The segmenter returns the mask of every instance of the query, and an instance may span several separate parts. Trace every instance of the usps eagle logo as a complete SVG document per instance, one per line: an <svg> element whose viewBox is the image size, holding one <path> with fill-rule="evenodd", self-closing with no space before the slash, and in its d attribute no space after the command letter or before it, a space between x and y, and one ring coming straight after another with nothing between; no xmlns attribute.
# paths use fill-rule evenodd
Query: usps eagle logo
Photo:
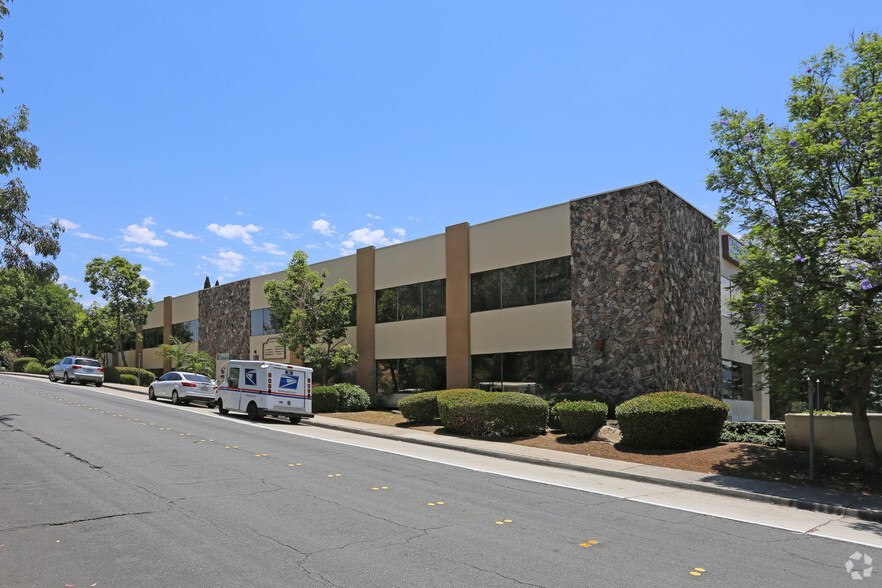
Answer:
<svg viewBox="0 0 882 588"><path fill-rule="evenodd" d="M256 370L245 369L245 382L246 386L255 387L257 386L257 374Z"/></svg>

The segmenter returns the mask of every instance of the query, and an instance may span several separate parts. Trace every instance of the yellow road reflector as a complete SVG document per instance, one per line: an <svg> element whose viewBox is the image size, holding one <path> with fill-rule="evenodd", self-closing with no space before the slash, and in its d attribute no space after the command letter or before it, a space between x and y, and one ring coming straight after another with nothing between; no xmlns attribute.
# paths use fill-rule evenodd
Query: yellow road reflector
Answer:
<svg viewBox="0 0 882 588"><path fill-rule="evenodd" d="M505 523L502 521L496 521L495 524L502 525Z"/></svg>
<svg viewBox="0 0 882 588"><path fill-rule="evenodd" d="M705 572L706 570L702 568L694 568L695 571L700 572Z"/></svg>
<svg viewBox="0 0 882 588"><path fill-rule="evenodd" d="M435 506L435 503L427 503L428 506Z"/></svg>
<svg viewBox="0 0 882 588"><path fill-rule="evenodd" d="M588 547L592 545L594 545L598 543L599 542L595 540L591 540L581 544L579 545L582 546Z"/></svg>

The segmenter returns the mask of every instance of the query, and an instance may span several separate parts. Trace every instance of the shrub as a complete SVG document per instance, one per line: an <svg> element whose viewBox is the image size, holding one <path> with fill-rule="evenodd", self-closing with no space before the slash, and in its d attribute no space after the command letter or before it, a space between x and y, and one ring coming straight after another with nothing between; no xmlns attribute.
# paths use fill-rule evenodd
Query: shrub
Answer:
<svg viewBox="0 0 882 588"><path fill-rule="evenodd" d="M567 401L556 404L555 408L562 426L568 437L577 438L590 438L601 427L606 423L607 412L608 408L606 404L598 401L582 401Z"/></svg>
<svg viewBox="0 0 882 588"><path fill-rule="evenodd" d="M120 372L116 367L112 366L104 366L104 378L106 383L120 383Z"/></svg>
<svg viewBox="0 0 882 588"><path fill-rule="evenodd" d="M599 400L593 395L585 393L568 393L564 394L555 394L544 397L549 406L549 415L548 428L553 429L562 429L560 420L557 414L556 406L562 402L587 401L600 402L607 406L603 401ZM606 418L611 419L615 418L613 406L608 406Z"/></svg>
<svg viewBox="0 0 882 588"><path fill-rule="evenodd" d="M122 366L124 367L115 367L119 374L119 382L122 383L122 376L127 374L135 376L135 384L137 384L139 379L139 372L140 374L140 386L148 386L155 381L155 375L148 370ZM105 368L105 381L109 381L107 377L107 370L110 368Z"/></svg>
<svg viewBox="0 0 882 588"><path fill-rule="evenodd" d="M357 412L366 410L370 404L370 398L366 391L357 385L346 383L339 383L332 386L336 390L338 395L339 409L342 412Z"/></svg>
<svg viewBox="0 0 882 588"><path fill-rule="evenodd" d="M728 442L753 443L765 445L772 447L781 448L785 447L785 425L780 423L740 422L726 422L724 424L721 436L721 441Z"/></svg>
<svg viewBox="0 0 882 588"><path fill-rule="evenodd" d="M313 413L319 413L338 412L339 408L339 396L337 390L332 386L319 386L312 389L312 409Z"/></svg>
<svg viewBox="0 0 882 588"><path fill-rule="evenodd" d="M667 391L649 394L631 399L618 406L616 412L624 443L636 448L661 449L684 448L709 445L719 442L722 428L728 414L728 406L723 402L704 395L674 391Z"/></svg>
<svg viewBox="0 0 882 588"><path fill-rule="evenodd" d="M473 436L519 436L545 433L548 416L548 404L540 398L529 394L505 392L487 392L476 390L448 390L439 392L437 396L439 416L443 425L453 432Z"/></svg>
<svg viewBox="0 0 882 588"><path fill-rule="evenodd" d="M49 368L51 368L57 364L60 363L61 359L59 358L52 358L45 360L43 363L44 367Z"/></svg>
<svg viewBox="0 0 882 588"><path fill-rule="evenodd" d="M50 369L45 367L38 361L34 360L24 365L21 371L24 373L32 374L49 375Z"/></svg>
<svg viewBox="0 0 882 588"><path fill-rule="evenodd" d="M24 367L33 362L38 362L37 358L31 357L21 357L14 359L12 367L12 371L17 372L24 372Z"/></svg>
<svg viewBox="0 0 882 588"><path fill-rule="evenodd" d="M119 375L119 383L129 385L137 385L138 381L137 376L129 373L123 373Z"/></svg>
<svg viewBox="0 0 882 588"><path fill-rule="evenodd" d="M401 413L409 422L429 424L439 417L437 398L439 392L435 391L416 393L401 399L398 403L398 407Z"/></svg>

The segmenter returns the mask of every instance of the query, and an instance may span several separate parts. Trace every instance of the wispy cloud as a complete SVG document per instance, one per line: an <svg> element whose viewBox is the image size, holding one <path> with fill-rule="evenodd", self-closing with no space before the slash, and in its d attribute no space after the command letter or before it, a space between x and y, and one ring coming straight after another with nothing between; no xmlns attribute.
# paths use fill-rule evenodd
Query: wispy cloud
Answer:
<svg viewBox="0 0 882 588"><path fill-rule="evenodd" d="M399 237L403 239L406 235L406 230L402 228L398 227L393 227L392 231Z"/></svg>
<svg viewBox="0 0 882 588"><path fill-rule="evenodd" d="M202 256L202 259L215 265L221 273L221 277L231 277L240 271L246 257L238 253L230 250L220 250L215 257Z"/></svg>
<svg viewBox="0 0 882 588"><path fill-rule="evenodd" d="M258 252L263 252L268 253L272 255L286 255L286 252L279 248L276 244L265 242L260 246L254 246L251 250Z"/></svg>
<svg viewBox="0 0 882 588"><path fill-rule="evenodd" d="M89 233L81 232L76 232L75 235L79 236L79 237L87 239L100 240L104 240L103 238Z"/></svg>
<svg viewBox="0 0 882 588"><path fill-rule="evenodd" d="M263 228L252 224L244 225L239 225L229 224L221 226L214 222L206 227L211 232L228 239L240 239L244 243L250 245L254 244L251 234L259 231Z"/></svg>
<svg viewBox="0 0 882 588"><path fill-rule="evenodd" d="M312 221L312 229L318 232L323 235L328 236L334 236L335 232L335 228L327 220L319 219Z"/></svg>
<svg viewBox="0 0 882 588"><path fill-rule="evenodd" d="M154 252L150 250L143 247L138 247L134 248L121 248L122 251L130 252L134 252L142 255L151 261L156 263L167 264L167 260L161 257Z"/></svg>
<svg viewBox="0 0 882 588"><path fill-rule="evenodd" d="M188 239L192 240L197 238L195 235L187 233L184 231L173 231L166 229L165 233L177 238L184 239Z"/></svg>
<svg viewBox="0 0 882 588"><path fill-rule="evenodd" d="M152 246L157 247L166 246L167 242L161 239L156 238L156 233L147 227L156 224L150 217L143 220L142 225L133 224L121 230L124 240L128 242Z"/></svg>
<svg viewBox="0 0 882 588"><path fill-rule="evenodd" d="M349 233L349 238L341 243L343 248L342 251L345 255L353 253L356 247L372 246L379 247L402 242L400 239L391 239L385 236L385 231L378 229L372 229L367 227L358 229Z"/></svg>
<svg viewBox="0 0 882 588"><path fill-rule="evenodd" d="M62 218L56 218L57 222L66 230L70 230L75 229L80 227L81 225L77 224L72 221Z"/></svg>
<svg viewBox="0 0 882 588"><path fill-rule="evenodd" d="M380 216L369 213L367 213L366 216L371 219L378 220L382 219L381 218Z"/></svg>

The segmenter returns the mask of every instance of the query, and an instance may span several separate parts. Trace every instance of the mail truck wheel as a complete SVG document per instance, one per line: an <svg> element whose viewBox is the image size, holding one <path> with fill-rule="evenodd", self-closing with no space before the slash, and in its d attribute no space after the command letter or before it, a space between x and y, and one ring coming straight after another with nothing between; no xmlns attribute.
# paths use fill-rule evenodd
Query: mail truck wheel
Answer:
<svg viewBox="0 0 882 588"><path fill-rule="evenodd" d="M297 424L301 422L302 418L303 417L295 416L289 416L290 422L293 424Z"/></svg>
<svg viewBox="0 0 882 588"><path fill-rule="evenodd" d="M222 399L218 399L216 403L216 406L220 414L225 415L229 413L228 409L224 408Z"/></svg>
<svg viewBox="0 0 882 588"><path fill-rule="evenodd" d="M250 402L247 407L247 412L248 418L255 421L260 419L260 415L259 410L255 402Z"/></svg>

